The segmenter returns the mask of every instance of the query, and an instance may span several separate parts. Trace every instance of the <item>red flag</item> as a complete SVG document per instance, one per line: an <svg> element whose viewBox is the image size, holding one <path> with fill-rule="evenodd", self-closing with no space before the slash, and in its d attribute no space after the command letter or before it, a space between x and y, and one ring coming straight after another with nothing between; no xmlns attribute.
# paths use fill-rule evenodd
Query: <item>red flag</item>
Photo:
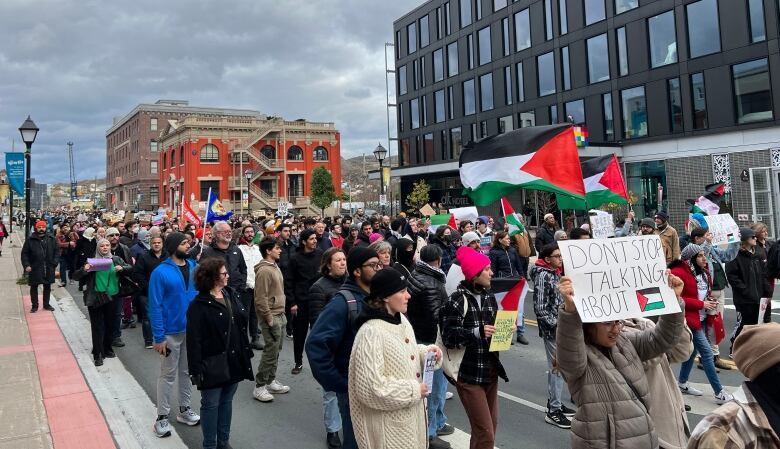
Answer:
<svg viewBox="0 0 780 449"><path fill-rule="evenodd" d="M447 224L454 230L456 230L458 229L456 220L454 214L450 214L450 218Z"/></svg>
<svg viewBox="0 0 780 449"><path fill-rule="evenodd" d="M185 200L182 196L182 216L184 220L188 221L198 227L201 225L201 220L197 214L192 210L189 204Z"/></svg>

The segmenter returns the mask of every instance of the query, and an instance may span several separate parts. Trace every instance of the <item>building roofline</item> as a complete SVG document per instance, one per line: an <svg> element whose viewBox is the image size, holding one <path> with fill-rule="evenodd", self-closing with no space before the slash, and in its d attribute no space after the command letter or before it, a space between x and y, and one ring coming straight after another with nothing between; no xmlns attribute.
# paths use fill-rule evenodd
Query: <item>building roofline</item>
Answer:
<svg viewBox="0 0 780 449"><path fill-rule="evenodd" d="M427 9L428 5L432 3L438 2L442 4L446 3L441 0L428 0L419 6L408 12L394 21L393 23L393 27L395 30L396 24L404 20L410 16L415 14L417 12L422 9Z"/></svg>
<svg viewBox="0 0 780 449"><path fill-rule="evenodd" d="M207 114L222 115L255 117L263 120L267 115L255 110L190 106L186 105L156 104L147 104L143 103L136 106L127 114L113 124L106 132L106 137L122 126L134 116L140 112L166 112L200 114Z"/></svg>

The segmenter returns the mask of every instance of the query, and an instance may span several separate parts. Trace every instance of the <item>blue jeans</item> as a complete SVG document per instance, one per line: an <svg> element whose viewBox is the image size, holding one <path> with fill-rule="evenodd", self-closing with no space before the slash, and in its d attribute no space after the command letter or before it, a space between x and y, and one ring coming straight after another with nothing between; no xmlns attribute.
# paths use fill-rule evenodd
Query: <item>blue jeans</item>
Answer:
<svg viewBox="0 0 780 449"><path fill-rule="evenodd" d="M331 433L339 432L342 427L342 423L337 396L336 392L328 391L323 391L323 404L324 420L326 432Z"/></svg>
<svg viewBox="0 0 780 449"><path fill-rule="evenodd" d="M703 329L695 330L691 329L693 336L693 341L694 349L689 359L681 365L679 377L679 383L683 384L687 382L695 361L695 357L698 352L701 356L701 360L705 373L712 388L716 395L721 392L722 387L714 365L714 359L710 344Z"/></svg>
<svg viewBox="0 0 780 449"><path fill-rule="evenodd" d="M525 331L524 316L523 312L522 310L518 310L517 322L518 324L516 333L517 337L523 336Z"/></svg>
<svg viewBox="0 0 780 449"><path fill-rule="evenodd" d="M351 418L349 401L349 397L348 393L336 393L339 412L341 416L343 432L342 435L342 449L358 449L354 434Z"/></svg>
<svg viewBox="0 0 780 449"><path fill-rule="evenodd" d="M216 449L219 442L220 445L229 442L232 414L232 405L233 397L237 389L238 382L224 387L201 390L201 407L200 411L202 432L203 436L203 449ZM184 378L179 381L186 381Z"/></svg>
<svg viewBox="0 0 780 449"><path fill-rule="evenodd" d="M66 256L62 255L59 258L59 264L60 280L62 284L67 284L68 280L68 271L69 267L68 262Z"/></svg>
<svg viewBox="0 0 780 449"><path fill-rule="evenodd" d="M444 406L446 401L447 381L442 369L434 370L433 377L433 381L432 390L427 398L428 406L427 415L428 413L428 438L435 437L438 431L445 425L447 418L444 412Z"/></svg>

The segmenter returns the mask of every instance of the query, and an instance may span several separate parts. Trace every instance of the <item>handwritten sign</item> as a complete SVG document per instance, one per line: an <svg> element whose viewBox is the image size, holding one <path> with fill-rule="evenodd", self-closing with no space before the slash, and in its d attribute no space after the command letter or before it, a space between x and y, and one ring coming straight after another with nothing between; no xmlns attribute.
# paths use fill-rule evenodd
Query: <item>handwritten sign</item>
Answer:
<svg viewBox="0 0 780 449"><path fill-rule="evenodd" d="M501 351L505 351L509 349L514 335L512 328L517 319L517 311L500 310L498 311L494 325L496 329L491 338L491 341L489 349L490 352Z"/></svg>
<svg viewBox="0 0 780 449"><path fill-rule="evenodd" d="M612 214L602 211L590 210L589 215L591 232L594 239L605 239L615 236L615 228Z"/></svg>
<svg viewBox="0 0 780 449"><path fill-rule="evenodd" d="M712 244L716 245L723 244L728 244L740 241L740 237L739 228L730 214L720 214L716 215L709 215L704 217L713 236Z"/></svg>
<svg viewBox="0 0 780 449"><path fill-rule="evenodd" d="M437 213L436 212L429 204L425 204L420 210L419 208L420 213L424 216L429 216L434 215Z"/></svg>
<svg viewBox="0 0 780 449"><path fill-rule="evenodd" d="M289 204L285 201L279 201L277 207L277 214L281 217L285 217L288 213Z"/></svg>
<svg viewBox="0 0 780 449"><path fill-rule="evenodd" d="M566 273L573 281L577 310L583 322L602 322L629 318L654 316L680 312L680 307L673 290L667 285L666 264L660 238L656 235L598 240L567 240L558 242L563 260Z"/></svg>
<svg viewBox="0 0 780 449"><path fill-rule="evenodd" d="M435 370L436 360L436 353L432 352L427 352L425 356L424 363L424 368L423 381L427 386L429 392L431 392L433 388L433 375Z"/></svg>

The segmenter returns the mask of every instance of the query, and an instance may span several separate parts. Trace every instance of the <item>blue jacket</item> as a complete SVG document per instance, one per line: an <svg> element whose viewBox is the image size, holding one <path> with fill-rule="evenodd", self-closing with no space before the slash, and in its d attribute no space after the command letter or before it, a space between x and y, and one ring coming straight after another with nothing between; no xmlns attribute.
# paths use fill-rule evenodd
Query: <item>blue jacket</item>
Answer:
<svg viewBox="0 0 780 449"><path fill-rule="evenodd" d="M186 332L186 315L189 305L199 293L194 284L194 273L197 263L192 259L185 260L189 266L189 288L185 289L184 280L180 269L170 257L159 264L152 272L149 282L148 297L149 316L155 344L165 342L165 335L171 335L182 334Z"/></svg>
<svg viewBox="0 0 780 449"><path fill-rule="evenodd" d="M326 391L333 391L339 393L348 393L348 370L351 353L357 329L352 326L349 317L349 310L344 295L339 291L325 306L310 332L305 344L305 348L313 376ZM340 289L351 291L355 297L357 306L357 316L361 312L365 304L363 299L368 295L352 279L348 279Z"/></svg>

